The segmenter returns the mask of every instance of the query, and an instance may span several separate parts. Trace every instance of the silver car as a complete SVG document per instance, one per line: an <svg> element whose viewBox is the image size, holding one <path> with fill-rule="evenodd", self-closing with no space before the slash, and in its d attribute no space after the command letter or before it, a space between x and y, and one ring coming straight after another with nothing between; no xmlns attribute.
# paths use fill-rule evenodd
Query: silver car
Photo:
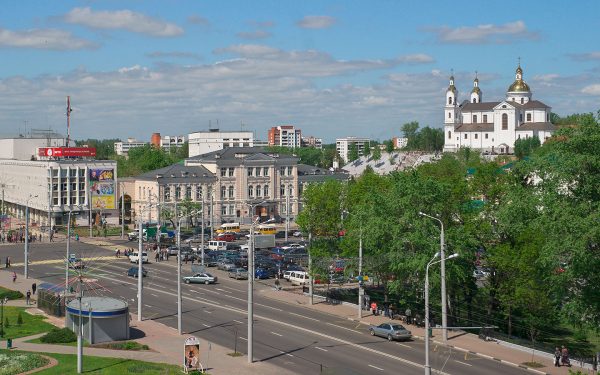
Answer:
<svg viewBox="0 0 600 375"><path fill-rule="evenodd" d="M209 284L214 283L217 281L217 277L212 275L208 273L198 273L191 276L183 277L183 281L188 284L191 283L200 283Z"/></svg>
<svg viewBox="0 0 600 375"><path fill-rule="evenodd" d="M228 276L231 278L240 279L248 279L248 273L246 269L242 268L237 268L233 269L228 272Z"/></svg>
<svg viewBox="0 0 600 375"><path fill-rule="evenodd" d="M401 325L393 322L389 322L387 323L383 323L377 326L371 326L369 329L370 334L373 336L377 336L384 337L388 339L388 341L399 340L409 340L412 336L411 332Z"/></svg>

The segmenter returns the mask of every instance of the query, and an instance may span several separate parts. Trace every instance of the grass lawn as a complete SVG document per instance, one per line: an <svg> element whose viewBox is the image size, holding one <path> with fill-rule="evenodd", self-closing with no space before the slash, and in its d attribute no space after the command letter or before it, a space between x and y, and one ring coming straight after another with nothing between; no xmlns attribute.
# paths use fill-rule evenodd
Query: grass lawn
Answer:
<svg viewBox="0 0 600 375"><path fill-rule="evenodd" d="M140 344L134 341L118 342L97 344L90 346L88 342L84 340L84 347L90 347L110 349L117 350L132 350L137 351L150 350L149 346ZM74 347L77 346L77 341L66 343L49 343L52 345L59 345L70 346ZM37 338L30 340L26 341L27 343L42 344L48 344L41 341L41 338Z"/></svg>
<svg viewBox="0 0 600 375"><path fill-rule="evenodd" d="M51 324L46 322L45 317L38 315L31 315L25 312L25 308L21 307L5 306L4 309L4 320L2 321L3 325L6 323L6 319L8 319L9 325L8 327L4 326L5 335L2 338L16 338L28 336L49 331L55 327ZM17 318L20 311L24 323L21 325L17 325Z"/></svg>
<svg viewBox="0 0 600 375"><path fill-rule="evenodd" d="M146 362L119 358L113 358L84 356L83 361L83 372L87 374L117 375L126 374L138 374L159 375L182 374L182 369L178 366ZM77 359L76 355L43 353L58 360L58 365L46 370L35 373L42 375L56 375L73 374L77 372ZM7 350L0 350L1 355Z"/></svg>
<svg viewBox="0 0 600 375"><path fill-rule="evenodd" d="M0 287L0 299L8 298L8 300L13 300L20 299L24 298L24 296L21 292L17 291L16 291L2 287Z"/></svg>
<svg viewBox="0 0 600 375"><path fill-rule="evenodd" d="M46 358L42 357L36 353L32 353L2 350L0 353L0 375L8 375L19 374L23 372L35 369L46 365L50 361Z"/></svg>

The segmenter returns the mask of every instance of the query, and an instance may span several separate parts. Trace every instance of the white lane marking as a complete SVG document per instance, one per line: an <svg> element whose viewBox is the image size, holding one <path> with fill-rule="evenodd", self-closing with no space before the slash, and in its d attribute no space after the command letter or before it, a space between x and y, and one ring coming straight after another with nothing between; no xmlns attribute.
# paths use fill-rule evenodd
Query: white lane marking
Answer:
<svg viewBox="0 0 600 375"><path fill-rule="evenodd" d="M320 336L347 345L347 346L359 349L385 357L419 368L424 368L424 366L418 363L387 353L342 339L317 331L297 326L291 323L287 323L279 320L255 314L255 317L290 328ZM192 301L207 303L209 303L215 307L225 309L245 315L248 314L246 310L235 308L228 308L218 305L214 305L214 301L211 301L204 298L200 298ZM176 294L159 290L158 290L153 290L154 291L166 294L175 298ZM299 314L291 313L291 314L317 321L320 321L317 319L305 317ZM450 374L440 371L435 372L441 375L448 375ZM138 285L123 280L122 283L133 285ZM188 296L183 298L192 300ZM205 310L205 312L210 314L211 312ZM245 338L239 337L243 340L248 340ZM151 287L146 289L152 290Z"/></svg>
<svg viewBox="0 0 600 375"><path fill-rule="evenodd" d="M408 345L400 343L396 343L399 345L407 348L411 348L412 350L412 347Z"/></svg>
<svg viewBox="0 0 600 375"><path fill-rule="evenodd" d="M158 295L151 293L150 294L151 296L159 298L158 297Z"/></svg>
<svg viewBox="0 0 600 375"><path fill-rule="evenodd" d="M271 331L270 333L277 336L281 337L284 336L275 332L273 332Z"/></svg>
<svg viewBox="0 0 600 375"><path fill-rule="evenodd" d="M456 360L454 361L464 365L471 367L472 367L472 365L458 360Z"/></svg>
<svg viewBox="0 0 600 375"><path fill-rule="evenodd" d="M232 293L231 291L227 291L223 289L219 288L215 288L216 290L231 294Z"/></svg>
<svg viewBox="0 0 600 375"><path fill-rule="evenodd" d="M212 312L207 310L204 310L204 313L212 314Z"/></svg>
<svg viewBox="0 0 600 375"><path fill-rule="evenodd" d="M238 337L242 340L247 341L247 338L243 337Z"/></svg>
<svg viewBox="0 0 600 375"><path fill-rule="evenodd" d="M210 325L206 324L203 323L202 325L206 327L210 327Z"/></svg>
<svg viewBox="0 0 600 375"><path fill-rule="evenodd" d="M368 366L381 371L384 371L384 369L374 366L369 364Z"/></svg>
<svg viewBox="0 0 600 375"><path fill-rule="evenodd" d="M150 308L153 306L145 304L143 305L146 307Z"/></svg>
<svg viewBox="0 0 600 375"><path fill-rule="evenodd" d="M326 324L333 326L337 328L345 329L346 330L357 333L360 333L360 331L353 329L349 328L334 324L334 323L327 322Z"/></svg>
<svg viewBox="0 0 600 375"><path fill-rule="evenodd" d="M237 320L233 320L233 322L235 322L239 324L245 324L242 322Z"/></svg>
<svg viewBox="0 0 600 375"><path fill-rule="evenodd" d="M314 348L322 351L327 352L329 351L325 349L320 347L316 347Z"/></svg>
<svg viewBox="0 0 600 375"><path fill-rule="evenodd" d="M318 319L307 317L303 315L291 312L288 313L292 315L293 315L307 319L315 321L321 321Z"/></svg>
<svg viewBox="0 0 600 375"><path fill-rule="evenodd" d="M253 303L256 305L258 305L264 307L269 308L273 310L280 311L284 311L281 309L270 306L258 303Z"/></svg>
<svg viewBox="0 0 600 375"><path fill-rule="evenodd" d="M280 351L281 354L285 354L287 356L293 357L293 355L289 353L283 352L285 351Z"/></svg>

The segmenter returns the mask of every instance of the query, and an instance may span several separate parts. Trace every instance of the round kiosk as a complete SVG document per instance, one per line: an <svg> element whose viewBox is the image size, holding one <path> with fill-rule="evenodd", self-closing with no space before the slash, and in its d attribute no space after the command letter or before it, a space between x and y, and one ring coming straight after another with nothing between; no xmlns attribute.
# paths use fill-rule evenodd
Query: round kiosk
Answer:
<svg viewBox="0 0 600 375"><path fill-rule="evenodd" d="M83 338L91 344L114 341L125 340L130 339L129 320L129 311L127 302L117 299L105 297L83 297L80 304L79 299L71 300L66 307L66 314L65 326L77 333L80 317L83 327Z"/></svg>

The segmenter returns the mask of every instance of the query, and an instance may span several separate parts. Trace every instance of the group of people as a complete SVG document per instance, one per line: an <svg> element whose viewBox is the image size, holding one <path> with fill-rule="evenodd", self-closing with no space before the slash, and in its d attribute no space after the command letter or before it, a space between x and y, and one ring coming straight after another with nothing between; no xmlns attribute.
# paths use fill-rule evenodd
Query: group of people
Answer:
<svg viewBox="0 0 600 375"><path fill-rule="evenodd" d="M160 249L156 248L158 249L155 249L155 261L158 262L168 260L169 255L167 250L166 248ZM186 260L187 262L187 257Z"/></svg>
<svg viewBox="0 0 600 375"><path fill-rule="evenodd" d="M24 232L20 231L11 231L7 233L0 233L0 243L21 243L25 242L25 236ZM33 234L29 234L28 238L28 242L42 241L42 234L40 233L39 235Z"/></svg>
<svg viewBox="0 0 600 375"><path fill-rule="evenodd" d="M35 295L37 288L37 284L34 282L32 285L31 290L27 290L26 295L26 304L29 305L30 305L32 295Z"/></svg>
<svg viewBox="0 0 600 375"><path fill-rule="evenodd" d="M561 365L570 367L571 366L569 358L569 352L567 348L563 345L561 348L556 347L555 350L554 357L555 355L555 361L554 363L555 367L560 367Z"/></svg>

